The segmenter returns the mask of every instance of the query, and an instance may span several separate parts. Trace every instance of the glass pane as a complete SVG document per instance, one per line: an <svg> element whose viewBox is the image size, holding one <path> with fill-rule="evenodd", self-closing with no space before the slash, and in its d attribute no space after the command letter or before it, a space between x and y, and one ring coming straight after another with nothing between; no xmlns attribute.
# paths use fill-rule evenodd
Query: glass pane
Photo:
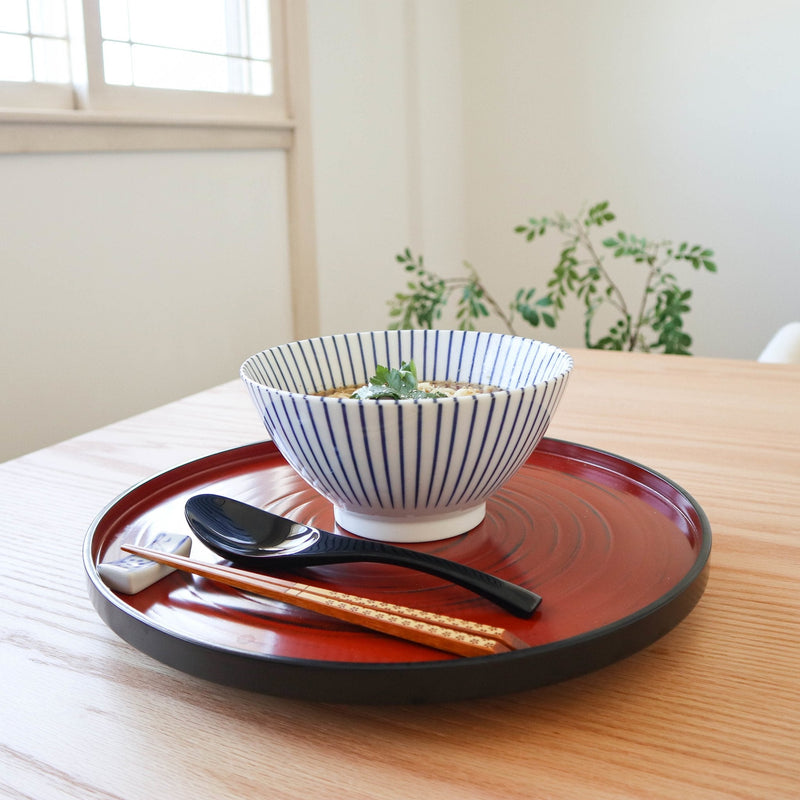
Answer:
<svg viewBox="0 0 800 800"><path fill-rule="evenodd" d="M250 84L248 62L243 59L235 58L227 58L227 82L226 91L233 93L248 93Z"/></svg>
<svg viewBox="0 0 800 800"><path fill-rule="evenodd" d="M105 75L108 83L146 87L270 95L273 90L272 69L268 62L270 51L269 0L100 0L101 25L104 41ZM248 62L254 53L259 54L257 63ZM113 39L122 49L110 47Z"/></svg>
<svg viewBox="0 0 800 800"><path fill-rule="evenodd" d="M0 31L10 33L24 33L29 31L28 22L27 5L26 0L3 0L0 3ZM0 50L0 60L4 55L1 49Z"/></svg>
<svg viewBox="0 0 800 800"><path fill-rule="evenodd" d="M116 85L133 85L130 45L114 42L104 42L103 49L104 78L106 83Z"/></svg>
<svg viewBox="0 0 800 800"><path fill-rule="evenodd" d="M71 79L70 72L68 44L62 39L46 39L35 37L33 41L34 77L36 81L52 83L69 83Z"/></svg>
<svg viewBox="0 0 800 800"><path fill-rule="evenodd" d="M131 35L135 42L179 49L194 50L220 54L227 53L225 0L136 0L130 7Z"/></svg>
<svg viewBox="0 0 800 800"><path fill-rule="evenodd" d="M30 46L30 40L25 36L0 34L0 80L11 81L33 81L33 75Z"/></svg>
<svg viewBox="0 0 800 800"><path fill-rule="evenodd" d="M101 34L104 39L114 39L122 41L128 41L130 37L128 18L128 5L127 0L100 0Z"/></svg>
<svg viewBox="0 0 800 800"><path fill-rule="evenodd" d="M66 37L67 29L64 0L29 0L31 27L32 32L51 36Z"/></svg>
<svg viewBox="0 0 800 800"><path fill-rule="evenodd" d="M268 0L250 0L248 16L249 51L248 55L253 58L267 60L271 58L271 45L268 4Z"/></svg>
<svg viewBox="0 0 800 800"><path fill-rule="evenodd" d="M246 56L247 38L246 34L247 30L247 18L243 11L242 6L240 2L230 2L227 7L227 15L225 20L226 32L226 43L225 52L230 55L242 56Z"/></svg>
<svg viewBox="0 0 800 800"><path fill-rule="evenodd" d="M250 67L251 71L251 93L255 95L264 96L270 96L273 92L273 86L272 65L266 62L252 62Z"/></svg>
<svg viewBox="0 0 800 800"><path fill-rule="evenodd" d="M227 59L221 56L177 50L133 45L134 81L135 85L156 88L182 89L203 91L224 92L228 90Z"/></svg>

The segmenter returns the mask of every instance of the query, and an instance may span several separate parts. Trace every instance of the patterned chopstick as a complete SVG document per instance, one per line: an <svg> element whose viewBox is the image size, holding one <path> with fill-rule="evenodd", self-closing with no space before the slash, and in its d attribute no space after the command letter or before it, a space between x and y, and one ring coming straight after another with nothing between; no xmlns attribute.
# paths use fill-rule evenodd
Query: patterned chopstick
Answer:
<svg viewBox="0 0 800 800"><path fill-rule="evenodd" d="M219 564L210 564L189 558L131 545L122 545L122 550L180 570L188 572L265 597L279 600L344 621L461 656L476 656L496 654L527 647L526 643L505 629L399 605L377 601L243 570Z"/></svg>

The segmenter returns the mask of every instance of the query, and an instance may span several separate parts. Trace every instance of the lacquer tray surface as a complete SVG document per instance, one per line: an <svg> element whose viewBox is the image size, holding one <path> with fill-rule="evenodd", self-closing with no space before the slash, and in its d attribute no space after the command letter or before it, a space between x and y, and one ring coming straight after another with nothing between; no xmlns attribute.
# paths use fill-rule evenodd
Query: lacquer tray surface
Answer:
<svg viewBox="0 0 800 800"><path fill-rule="evenodd" d="M181 671L215 682L287 697L346 703L406 703L456 700L531 689L601 668L650 644L679 623L701 598L706 582L712 535L704 512L688 493L664 476L613 454L559 440L545 439L516 476L488 503L486 520L466 535L412 547L483 569L542 594L543 602L531 620L518 619L462 588L405 568L376 564L349 564L307 568L286 577L342 591L432 610L505 627L531 645L513 653L465 659L347 625L278 602L258 598L177 571L135 596L118 595L105 585L96 571L99 562L121 557L122 543L144 544L159 531L190 534L182 508L192 494L208 491L230 496L327 530L335 530L332 506L297 476L270 441L218 453L167 471L131 488L98 515L84 539L84 560L92 602L110 628L139 650ZM195 539L191 556L213 562L220 560Z"/></svg>

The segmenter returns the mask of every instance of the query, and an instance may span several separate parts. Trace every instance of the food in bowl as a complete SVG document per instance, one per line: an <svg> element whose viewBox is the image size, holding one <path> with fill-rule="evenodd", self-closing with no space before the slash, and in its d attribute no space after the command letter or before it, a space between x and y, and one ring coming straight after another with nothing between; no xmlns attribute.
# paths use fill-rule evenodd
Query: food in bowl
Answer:
<svg viewBox="0 0 800 800"><path fill-rule="evenodd" d="M341 528L364 537L395 542L429 541L465 533L481 523L486 513L486 503L523 465L546 431L563 394L573 365L570 355L554 345L517 336L472 331L406 330L341 334L288 343L256 353L242 364L241 376L270 436L288 463L315 489L333 503L335 520ZM368 384L381 365L387 370L399 370L413 361L419 382L462 383L493 387L494 391L442 397L411 397L384 399L325 395L332 389Z"/></svg>
<svg viewBox="0 0 800 800"><path fill-rule="evenodd" d="M418 381L414 361L403 363L398 370L381 365L376 366L376 373L365 385L340 387L316 393L321 396L341 398L390 400L407 399L430 399L441 397L462 396L497 391L498 387L455 381Z"/></svg>

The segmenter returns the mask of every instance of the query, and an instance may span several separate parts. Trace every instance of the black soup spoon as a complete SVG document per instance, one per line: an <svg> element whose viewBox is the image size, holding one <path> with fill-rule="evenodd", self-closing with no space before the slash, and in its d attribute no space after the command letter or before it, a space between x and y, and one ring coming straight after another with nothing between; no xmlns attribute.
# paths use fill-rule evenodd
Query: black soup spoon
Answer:
<svg viewBox="0 0 800 800"><path fill-rule="evenodd" d="M342 536L301 524L240 501L212 494L202 494L191 497L186 503L185 516L191 528L201 541L215 553L245 568L266 571L270 564L289 568L350 562L379 562L401 566L431 574L468 589L521 618L529 618L541 602L540 596L522 587L462 564L425 553L373 541Z"/></svg>

